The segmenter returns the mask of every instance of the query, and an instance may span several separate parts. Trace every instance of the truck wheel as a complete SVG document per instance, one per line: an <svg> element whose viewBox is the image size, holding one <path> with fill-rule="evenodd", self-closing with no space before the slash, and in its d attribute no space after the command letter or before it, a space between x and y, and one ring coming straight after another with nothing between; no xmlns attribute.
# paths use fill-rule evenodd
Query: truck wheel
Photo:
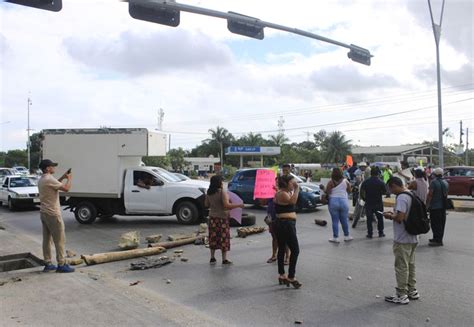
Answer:
<svg viewBox="0 0 474 327"><path fill-rule="evenodd" d="M8 198L8 207L10 211L14 211L16 210L16 206L13 201L12 198Z"/></svg>
<svg viewBox="0 0 474 327"><path fill-rule="evenodd" d="M97 216L97 210L95 206L90 202L82 202L77 205L76 204L75 213L75 217L78 222L82 224L92 224L95 220Z"/></svg>
<svg viewBox="0 0 474 327"><path fill-rule="evenodd" d="M179 223L183 224L187 224L187 225L196 223L199 219L199 212L197 206L193 203L189 201L182 201L178 206L176 210L176 215Z"/></svg>
<svg viewBox="0 0 474 327"><path fill-rule="evenodd" d="M471 197L473 197L474 199L474 187L472 187L470 191Z"/></svg>

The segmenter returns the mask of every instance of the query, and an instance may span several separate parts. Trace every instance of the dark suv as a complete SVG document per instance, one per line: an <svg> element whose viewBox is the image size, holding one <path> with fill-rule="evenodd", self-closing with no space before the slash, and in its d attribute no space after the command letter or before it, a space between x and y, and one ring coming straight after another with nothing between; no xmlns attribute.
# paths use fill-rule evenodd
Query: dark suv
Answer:
<svg viewBox="0 0 474 327"><path fill-rule="evenodd" d="M233 192L240 196L245 204L258 204L258 200L253 199L256 175L257 169L243 169L236 172L232 179L228 184L228 190ZM294 175L293 176L297 181L300 188L300 191L297 204L297 209L313 209L320 205L321 205L320 198L320 190L318 185L310 183L306 183L300 178Z"/></svg>
<svg viewBox="0 0 474 327"><path fill-rule="evenodd" d="M449 184L449 195L453 195L470 196L474 197L474 167L470 166L455 166L453 167L447 167L444 169L445 179Z"/></svg>

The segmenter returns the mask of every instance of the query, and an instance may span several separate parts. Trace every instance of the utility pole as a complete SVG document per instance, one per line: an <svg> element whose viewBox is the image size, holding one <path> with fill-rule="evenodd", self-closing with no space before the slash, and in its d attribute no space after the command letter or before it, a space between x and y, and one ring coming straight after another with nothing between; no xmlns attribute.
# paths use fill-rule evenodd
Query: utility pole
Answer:
<svg viewBox="0 0 474 327"><path fill-rule="evenodd" d="M433 14L431 6L431 2L432 1L428 0L428 2L432 24L436 47L436 52L437 74L437 82L438 104L438 143L439 161L439 165L442 169L444 166L444 157L443 136L442 113L441 90L440 62L439 45L440 38L441 34L441 28L444 10L445 0L443 0L440 18L440 23L436 24L434 21Z"/></svg>
<svg viewBox="0 0 474 327"><path fill-rule="evenodd" d="M27 137L28 135L27 144L28 162L28 170L29 172L31 167L30 162L30 150L31 146L30 137L30 130L31 132L30 125L30 107L32 104L30 97L28 97L27 102Z"/></svg>
<svg viewBox="0 0 474 327"><path fill-rule="evenodd" d="M282 134L283 135L285 130L284 129L284 125L285 121L283 117L284 116L280 116L279 120L278 121L278 128L279 134Z"/></svg>
<svg viewBox="0 0 474 327"><path fill-rule="evenodd" d="M460 122L460 139L459 144L461 147L463 143L462 139L463 133L462 123L462 119Z"/></svg>
<svg viewBox="0 0 474 327"><path fill-rule="evenodd" d="M469 143L468 138L469 132L469 128L466 128L466 146L465 157L466 165L469 166Z"/></svg>

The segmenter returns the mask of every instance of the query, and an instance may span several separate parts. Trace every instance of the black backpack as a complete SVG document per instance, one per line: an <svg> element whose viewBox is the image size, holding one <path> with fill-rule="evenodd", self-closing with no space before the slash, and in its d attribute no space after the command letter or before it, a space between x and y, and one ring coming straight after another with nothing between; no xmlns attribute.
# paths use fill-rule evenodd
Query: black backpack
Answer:
<svg viewBox="0 0 474 327"><path fill-rule="evenodd" d="M420 198L414 194L410 192L403 192L399 194L406 194L410 196L412 200L411 206L407 217L404 222L406 231L410 234L413 235L425 234L429 232L430 228L430 220L427 211L426 206Z"/></svg>

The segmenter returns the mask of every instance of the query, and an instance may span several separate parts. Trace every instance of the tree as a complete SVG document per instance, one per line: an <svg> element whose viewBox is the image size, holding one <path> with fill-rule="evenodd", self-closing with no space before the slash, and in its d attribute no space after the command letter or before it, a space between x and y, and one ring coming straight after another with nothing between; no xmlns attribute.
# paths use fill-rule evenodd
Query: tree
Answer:
<svg viewBox="0 0 474 327"><path fill-rule="evenodd" d="M18 166L27 166L27 162L28 160L27 155L27 151L25 150L11 150L7 152L5 159L5 166L9 167Z"/></svg>
<svg viewBox="0 0 474 327"><path fill-rule="evenodd" d="M40 162L41 158L42 145L42 141L44 136L43 133L35 133L30 136L30 161L31 169L33 169L37 168Z"/></svg>
<svg viewBox="0 0 474 327"><path fill-rule="evenodd" d="M160 167L165 169L169 169L170 165L170 161L168 156L159 156L161 157L155 156L149 156L147 157L143 157L142 160L145 164L147 166L156 167Z"/></svg>
<svg viewBox="0 0 474 327"><path fill-rule="evenodd" d="M181 147L177 149L173 149L169 150L167 155L169 159L169 161L174 171L183 171L186 165L188 165L184 158L186 154L186 153Z"/></svg>
<svg viewBox="0 0 474 327"><path fill-rule="evenodd" d="M280 147L287 143L289 140L283 133L279 133L276 135L270 135L270 144L277 146L281 146Z"/></svg>
<svg viewBox="0 0 474 327"><path fill-rule="evenodd" d="M319 131L313 135L314 137L316 148L321 149L323 144L327 138L327 133L325 130L321 130Z"/></svg>
<svg viewBox="0 0 474 327"><path fill-rule="evenodd" d="M323 154L323 158L324 162L329 163L339 163L344 160L346 155L351 153L351 140L346 140L344 134L339 131L334 131L327 136L322 143L321 146Z"/></svg>
<svg viewBox="0 0 474 327"><path fill-rule="evenodd" d="M209 133L211 134L211 140L212 140L218 143L220 148L220 156L221 164L223 167L224 159L224 146L228 144L229 146L233 138L232 134L230 134L228 130L222 127L217 126L215 130L211 129L209 129Z"/></svg>

